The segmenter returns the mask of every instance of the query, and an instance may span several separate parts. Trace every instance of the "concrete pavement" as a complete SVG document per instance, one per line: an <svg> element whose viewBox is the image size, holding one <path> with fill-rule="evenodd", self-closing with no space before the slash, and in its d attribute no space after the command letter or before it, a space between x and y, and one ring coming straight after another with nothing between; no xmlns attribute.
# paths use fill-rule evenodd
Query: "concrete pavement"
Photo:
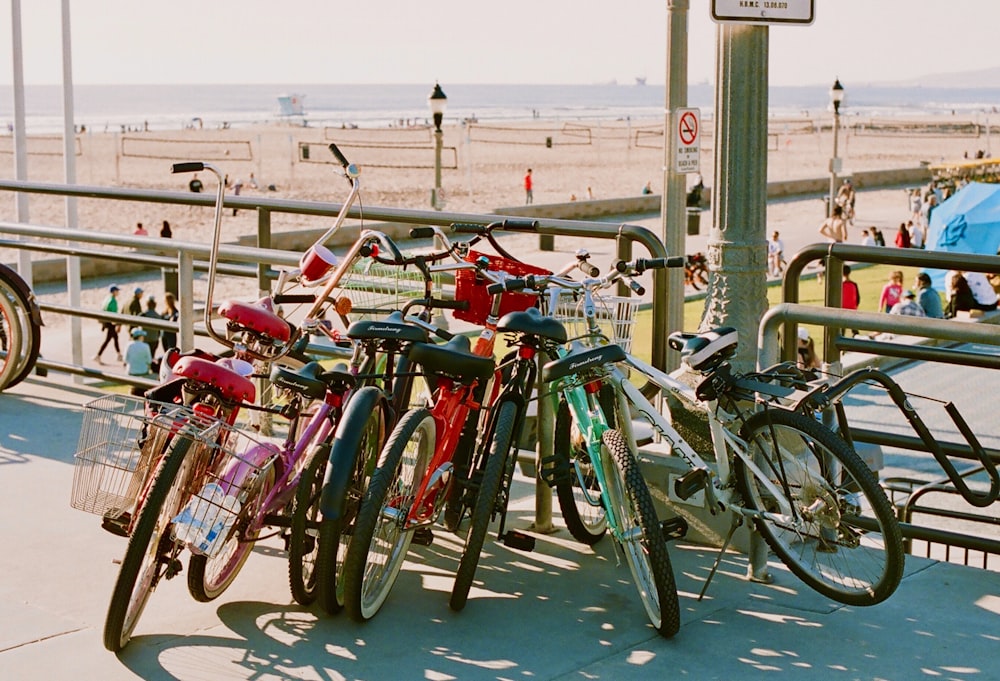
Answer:
<svg viewBox="0 0 1000 681"><path fill-rule="evenodd" d="M895 596L879 606L864 609L841 606L808 590L778 563L771 563L777 581L769 586L745 581L746 557L727 553L704 601L696 599L715 557L713 550L685 543L671 545L671 555L681 595L683 628L674 640L662 640L647 624L626 566L618 561L607 538L591 549L575 543L564 529L539 539L535 552L522 553L488 541L467 609L452 613L446 604L460 548L455 538L440 530L433 546L414 549L382 613L364 626L293 604L288 593L285 556L276 540L262 541L231 589L212 604L195 603L187 593L183 577L165 583L153 595L130 646L118 657L105 651L100 643L104 614L126 541L100 530L99 518L68 507L74 454L83 404L101 391L73 385L69 377L53 374L44 380L33 377L0 397L0 467L3 552L0 557L0 674L1 679L306 679L648 679L652 678L753 679L792 673L796 679L997 679L1000 597L996 573L908 556L905 578ZM518 478L512 525L528 530L534 511L534 490L527 479Z"/></svg>

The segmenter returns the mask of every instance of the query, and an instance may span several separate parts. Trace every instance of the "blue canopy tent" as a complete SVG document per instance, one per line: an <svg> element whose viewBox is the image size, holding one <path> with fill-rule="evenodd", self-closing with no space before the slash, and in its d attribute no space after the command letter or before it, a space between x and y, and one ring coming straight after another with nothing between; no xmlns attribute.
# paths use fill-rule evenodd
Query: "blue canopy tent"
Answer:
<svg viewBox="0 0 1000 681"><path fill-rule="evenodd" d="M938 251L996 255L1000 246L1000 184L971 182L933 210L929 226L927 250ZM934 286L943 293L945 270L927 270Z"/></svg>

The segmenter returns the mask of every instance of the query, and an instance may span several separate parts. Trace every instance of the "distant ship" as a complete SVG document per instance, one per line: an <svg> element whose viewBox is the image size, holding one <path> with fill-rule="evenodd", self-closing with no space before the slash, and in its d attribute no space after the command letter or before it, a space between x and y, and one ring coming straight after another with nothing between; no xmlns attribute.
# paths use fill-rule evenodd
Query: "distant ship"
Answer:
<svg viewBox="0 0 1000 681"><path fill-rule="evenodd" d="M640 77L638 76L636 77L635 78L635 85L639 86L643 86L646 85L647 78L644 76Z"/></svg>

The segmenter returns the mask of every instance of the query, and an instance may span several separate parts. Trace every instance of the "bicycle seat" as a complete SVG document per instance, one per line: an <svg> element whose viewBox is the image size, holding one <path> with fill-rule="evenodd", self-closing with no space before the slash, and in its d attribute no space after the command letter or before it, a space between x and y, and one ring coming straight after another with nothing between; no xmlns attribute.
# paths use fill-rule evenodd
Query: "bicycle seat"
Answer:
<svg viewBox="0 0 1000 681"><path fill-rule="evenodd" d="M564 344L567 340L567 333L563 323L551 317L543 316L537 308L529 308L528 310L511 312L505 315L499 320L497 327L498 332L511 332L528 334L543 337Z"/></svg>
<svg viewBox="0 0 1000 681"><path fill-rule="evenodd" d="M269 298L263 298L253 303L247 303L229 300L222 303L219 307L219 314L233 324L281 342L287 342L291 336L292 326L273 311Z"/></svg>
<svg viewBox="0 0 1000 681"><path fill-rule="evenodd" d="M577 351L575 350L565 357L546 363L542 369L542 382L549 382L573 375L611 363L623 361L626 357L624 350L618 345L607 345Z"/></svg>
<svg viewBox="0 0 1000 681"><path fill-rule="evenodd" d="M456 335L446 343L441 345L419 342L412 345L409 351L409 360L420 365L429 373L450 377L463 382L469 382L475 379L484 380L492 374L495 367L493 358L472 354L469 338L463 335Z"/></svg>
<svg viewBox="0 0 1000 681"><path fill-rule="evenodd" d="M347 330L347 336L352 339L361 340L398 340L404 342L424 342L428 340L427 331L415 325L405 322L400 312L395 311L382 320L365 320L352 323Z"/></svg>
<svg viewBox="0 0 1000 681"><path fill-rule="evenodd" d="M299 393L312 399L320 399L324 397L326 389L326 385L320 376L324 369L320 363L314 361L308 363L299 369L279 364L274 365L270 374L270 381L277 387Z"/></svg>
<svg viewBox="0 0 1000 681"><path fill-rule="evenodd" d="M706 371L712 369L719 363L731 357L735 354L738 342L737 330L733 327L722 326L701 333L673 332L668 337L668 347L681 352L681 361L693 369L699 371Z"/></svg>
<svg viewBox="0 0 1000 681"><path fill-rule="evenodd" d="M202 358L191 356L185 356L178 359L173 368L173 375L205 384L217 391L223 399L236 402L253 402L255 398L255 387L252 381L227 367Z"/></svg>

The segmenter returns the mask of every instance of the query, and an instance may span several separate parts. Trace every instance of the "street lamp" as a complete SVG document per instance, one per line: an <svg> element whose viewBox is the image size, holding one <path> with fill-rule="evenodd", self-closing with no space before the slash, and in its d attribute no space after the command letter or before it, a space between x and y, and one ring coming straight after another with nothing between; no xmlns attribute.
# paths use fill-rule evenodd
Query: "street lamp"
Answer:
<svg viewBox="0 0 1000 681"><path fill-rule="evenodd" d="M833 155L830 162L830 175L831 173L828 207L828 217L832 214L837 188L837 176L841 169L841 161L838 157L838 144L839 122L840 106L844 99L845 93L838 77L830 90L830 100L833 107L834 114L833 133Z"/></svg>
<svg viewBox="0 0 1000 681"><path fill-rule="evenodd" d="M447 105L447 97L437 82L427 99L432 114L435 127L434 133L435 143L435 184L431 196L431 205L436 210L440 210L439 199L441 187L441 161L443 138L442 124L444 112Z"/></svg>

